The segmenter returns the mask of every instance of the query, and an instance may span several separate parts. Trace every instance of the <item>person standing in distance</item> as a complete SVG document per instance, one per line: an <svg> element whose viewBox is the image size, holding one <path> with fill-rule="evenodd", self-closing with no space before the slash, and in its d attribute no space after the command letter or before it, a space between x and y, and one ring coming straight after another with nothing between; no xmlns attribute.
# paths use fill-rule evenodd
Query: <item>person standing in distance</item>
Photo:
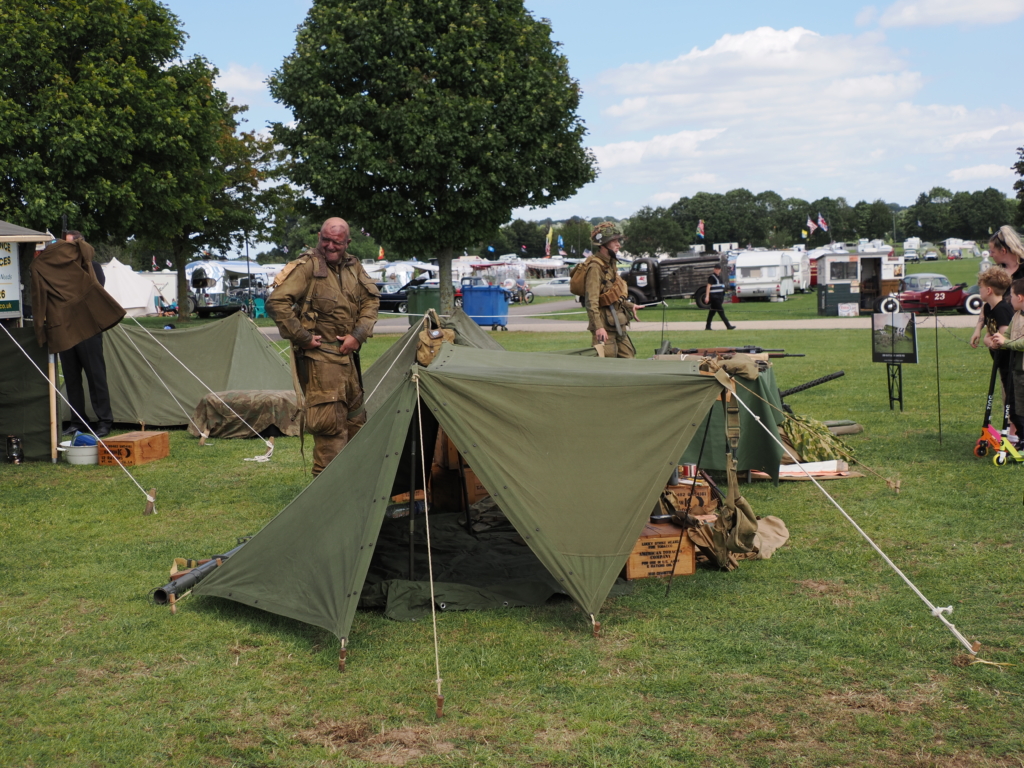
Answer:
<svg viewBox="0 0 1024 768"><path fill-rule="evenodd" d="M348 223L339 218L328 218L321 227L317 246L286 266L275 279L273 291L266 303L267 311L275 321L283 338L291 340L298 381L305 401L305 429L314 436L313 475L318 476L366 422L357 350L372 334L380 305L379 290L356 257L346 252L351 241Z"/></svg>
<svg viewBox="0 0 1024 768"><path fill-rule="evenodd" d="M705 302L709 307L705 330L712 330L711 324L715 314L719 314L727 329L731 330L737 327L730 324L723 310L723 304L725 292L725 284L721 277L721 263L714 265L712 274L708 278L705 296Z"/></svg>
<svg viewBox="0 0 1024 768"><path fill-rule="evenodd" d="M595 247L593 253L582 266L585 271L583 302L588 314L588 328L592 333L592 344L604 346L604 357L635 358L635 349L626 331L631 319L637 319L636 306L628 300L627 288L617 269L617 255L621 249L624 238L622 229L614 222L606 221L597 225L592 231L591 240Z"/></svg>

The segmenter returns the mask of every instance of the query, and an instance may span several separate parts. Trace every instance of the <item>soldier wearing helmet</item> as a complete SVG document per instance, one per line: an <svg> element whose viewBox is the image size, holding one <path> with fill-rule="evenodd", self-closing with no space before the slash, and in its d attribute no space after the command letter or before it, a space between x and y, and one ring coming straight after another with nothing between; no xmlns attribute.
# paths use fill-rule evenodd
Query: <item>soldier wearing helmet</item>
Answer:
<svg viewBox="0 0 1024 768"><path fill-rule="evenodd" d="M604 357L635 358L635 349L626 331L631 319L637 319L636 306L629 301L625 282L617 272L617 255L621 249L624 238L622 229L614 222L606 221L596 225L591 234L593 253L584 264L585 276L583 302L588 314L588 328L592 333L592 341L595 346L604 345Z"/></svg>

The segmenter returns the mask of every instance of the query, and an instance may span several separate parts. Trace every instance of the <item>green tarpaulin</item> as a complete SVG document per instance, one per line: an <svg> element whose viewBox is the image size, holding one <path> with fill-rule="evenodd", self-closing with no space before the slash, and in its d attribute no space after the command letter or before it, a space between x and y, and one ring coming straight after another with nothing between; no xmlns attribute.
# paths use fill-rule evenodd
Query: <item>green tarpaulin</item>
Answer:
<svg viewBox="0 0 1024 768"><path fill-rule="evenodd" d="M476 474L556 583L588 614L597 613L625 562L681 454L723 388L718 379L698 373L695 364L509 352L445 345L429 368L409 367L395 371L400 380L366 425L322 474L245 546L197 587L196 593L221 596L322 627L343 639L348 635L389 501L419 399L424 410L451 436ZM288 563L270 577L266 563Z"/></svg>
<svg viewBox="0 0 1024 768"><path fill-rule="evenodd" d="M20 437L25 458L29 460L51 460L49 397L49 386L46 374L48 367L47 350L38 345L32 327L26 328L6 328L11 335L0 330L0 425L0 441L6 441L6 435ZM5 446L0 446L0 460L6 459ZM22 350L28 354L32 362L23 354Z"/></svg>
<svg viewBox="0 0 1024 768"><path fill-rule="evenodd" d="M102 334L111 405L115 422L167 426L186 425L201 399L211 390L218 392L229 390L291 390L293 385L288 361L244 314L236 313L220 321L186 329L147 331L133 323L124 322ZM95 419L86 396L88 418ZM61 418L69 420L69 411L65 405Z"/></svg>
<svg viewBox="0 0 1024 768"><path fill-rule="evenodd" d="M737 470L759 470L765 472L777 482L783 449L741 404L739 408L740 426L740 439L737 451ZM778 425L785 420L773 372L770 367L754 380L735 377L737 395L773 434L778 434ZM704 432L708 428L706 442L700 464L703 469L724 472L727 468L727 451L724 406L719 402L709 413L680 460L681 463L697 463Z"/></svg>

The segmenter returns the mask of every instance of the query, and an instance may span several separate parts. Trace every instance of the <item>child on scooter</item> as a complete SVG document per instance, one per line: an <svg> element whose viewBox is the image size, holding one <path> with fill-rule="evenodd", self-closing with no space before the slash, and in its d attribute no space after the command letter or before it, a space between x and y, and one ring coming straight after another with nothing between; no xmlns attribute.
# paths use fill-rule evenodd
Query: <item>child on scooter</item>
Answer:
<svg viewBox="0 0 1024 768"><path fill-rule="evenodd" d="M999 332L992 335L991 340L992 348L1007 351L1011 354L1011 365L1013 395L1016 414L1024 414L1024 279L1017 279L1012 282L1010 289L1010 296L1011 306L1015 311L1007 335ZM1018 424L1017 433L1019 437L1024 436L1024 432Z"/></svg>

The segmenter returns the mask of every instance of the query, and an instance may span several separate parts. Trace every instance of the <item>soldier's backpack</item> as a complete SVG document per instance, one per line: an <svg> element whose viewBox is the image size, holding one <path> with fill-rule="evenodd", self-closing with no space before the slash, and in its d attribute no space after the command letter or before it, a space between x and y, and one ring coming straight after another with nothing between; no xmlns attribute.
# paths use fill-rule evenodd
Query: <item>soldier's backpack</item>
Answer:
<svg viewBox="0 0 1024 768"><path fill-rule="evenodd" d="M572 295L583 297L585 293L585 283L587 271L594 257L590 256L583 262L575 265L570 271L570 283L569 288Z"/></svg>

